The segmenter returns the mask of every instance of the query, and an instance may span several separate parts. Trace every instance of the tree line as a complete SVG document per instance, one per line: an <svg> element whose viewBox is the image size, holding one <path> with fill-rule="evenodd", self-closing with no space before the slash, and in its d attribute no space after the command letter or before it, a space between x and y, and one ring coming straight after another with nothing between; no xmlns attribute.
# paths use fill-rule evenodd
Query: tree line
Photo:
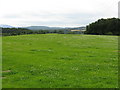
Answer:
<svg viewBox="0 0 120 90"><path fill-rule="evenodd" d="M65 32L62 30L33 30L35 31L24 28L2 28L2 36L9 36L18 35L31 34L41 34L54 33L62 34Z"/></svg>
<svg viewBox="0 0 120 90"><path fill-rule="evenodd" d="M100 19L97 21L90 24L86 26L86 32L84 33L89 34L102 35L120 35L120 19L118 18L110 18L106 19Z"/></svg>
<svg viewBox="0 0 120 90"><path fill-rule="evenodd" d="M120 19L118 18L109 18L107 19L100 19L86 26L86 30L85 34L101 35L120 35ZM61 29L59 30L38 30L34 31L36 30L31 30L24 28L2 28L2 35L5 36L19 35L28 34L42 34L53 33L64 34L64 30L71 30L71 28L66 29L62 30ZM74 34L74 32L70 32L67 34ZM1 32L0 34L1 36Z"/></svg>

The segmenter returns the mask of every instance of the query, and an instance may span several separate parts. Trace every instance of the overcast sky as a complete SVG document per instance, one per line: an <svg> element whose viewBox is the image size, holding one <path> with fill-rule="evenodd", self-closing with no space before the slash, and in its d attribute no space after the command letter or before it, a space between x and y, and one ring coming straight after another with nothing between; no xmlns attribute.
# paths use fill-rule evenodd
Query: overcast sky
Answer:
<svg viewBox="0 0 120 90"><path fill-rule="evenodd" d="M118 17L118 1L120 0L0 0L0 24L5 24L15 26L32 26L32 25L36 26L40 25L38 26L54 26L69 27L84 26L90 23L99 19L100 18L105 18Z"/></svg>

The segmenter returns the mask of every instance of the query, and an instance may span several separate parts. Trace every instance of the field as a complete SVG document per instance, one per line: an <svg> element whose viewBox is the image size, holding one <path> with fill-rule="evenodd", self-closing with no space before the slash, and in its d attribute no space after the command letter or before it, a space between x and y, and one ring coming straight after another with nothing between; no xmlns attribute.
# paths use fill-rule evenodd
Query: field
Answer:
<svg viewBox="0 0 120 90"><path fill-rule="evenodd" d="M3 63L2 61L3 66L2 75L3 73L2 79L3 77L3 88L114 88L118 87L118 37L116 36L90 35L78 35L53 34L36 34L32 35L28 35L12 36L3 37L3 49L2 47L3 53L2 57L3 59Z"/></svg>

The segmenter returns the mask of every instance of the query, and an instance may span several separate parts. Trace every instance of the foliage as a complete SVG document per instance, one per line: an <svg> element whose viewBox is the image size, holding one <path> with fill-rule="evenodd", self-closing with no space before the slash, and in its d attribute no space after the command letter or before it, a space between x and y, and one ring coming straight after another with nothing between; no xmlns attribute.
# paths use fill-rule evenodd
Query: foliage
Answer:
<svg viewBox="0 0 120 90"><path fill-rule="evenodd" d="M61 30L33 30L35 31L24 28L2 28L2 35L5 36L9 36L18 35L31 34L42 34L53 33L64 34L64 30L59 29Z"/></svg>
<svg viewBox="0 0 120 90"><path fill-rule="evenodd" d="M5 36L20 35L27 34L32 34L33 32L33 31L23 28L2 28L2 35Z"/></svg>
<svg viewBox="0 0 120 90"><path fill-rule="evenodd" d="M97 21L90 24L86 27L87 31L85 32L88 34L103 35L111 35L109 34L114 35L120 35L120 19L116 18L109 18L107 19L100 19Z"/></svg>

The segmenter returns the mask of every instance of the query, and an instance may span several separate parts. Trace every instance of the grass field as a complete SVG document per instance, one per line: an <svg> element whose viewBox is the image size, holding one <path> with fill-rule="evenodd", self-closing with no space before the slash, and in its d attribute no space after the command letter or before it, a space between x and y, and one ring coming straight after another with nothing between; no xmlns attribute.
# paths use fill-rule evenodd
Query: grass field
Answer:
<svg viewBox="0 0 120 90"><path fill-rule="evenodd" d="M1 79L2 75L2 37L0 35L0 90L2 89L2 77Z"/></svg>
<svg viewBox="0 0 120 90"><path fill-rule="evenodd" d="M38 34L36 35L29 35L11 36L3 37L3 69L2 73L3 73L2 79L3 77L3 88L114 88L118 87L118 37L116 36L85 35L81 35L49 34Z"/></svg>

